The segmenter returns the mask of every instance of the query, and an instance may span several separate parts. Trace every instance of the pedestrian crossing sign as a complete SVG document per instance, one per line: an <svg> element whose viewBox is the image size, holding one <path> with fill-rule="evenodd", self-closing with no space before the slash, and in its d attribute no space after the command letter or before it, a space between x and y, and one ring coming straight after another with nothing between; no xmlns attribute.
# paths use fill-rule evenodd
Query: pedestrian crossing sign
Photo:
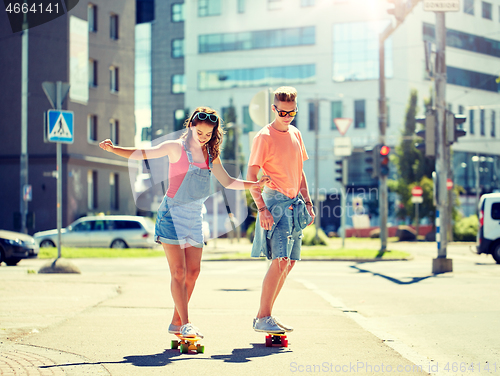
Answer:
<svg viewBox="0 0 500 376"><path fill-rule="evenodd" d="M49 110L47 114L47 139L49 142L74 143L74 113L71 111L53 110Z"/></svg>

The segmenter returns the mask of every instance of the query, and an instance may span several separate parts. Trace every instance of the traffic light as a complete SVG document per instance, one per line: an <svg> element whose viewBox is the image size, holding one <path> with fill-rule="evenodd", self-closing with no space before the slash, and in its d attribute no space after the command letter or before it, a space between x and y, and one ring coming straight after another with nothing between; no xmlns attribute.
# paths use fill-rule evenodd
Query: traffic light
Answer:
<svg viewBox="0 0 500 376"><path fill-rule="evenodd" d="M424 129L416 132L417 136L424 139L424 142L416 144L416 148L421 151L425 151L425 157L434 157L436 152L435 133L436 115L435 111L432 110L427 112L426 116L416 117L416 122L424 125Z"/></svg>
<svg viewBox="0 0 500 376"><path fill-rule="evenodd" d="M393 4L395 6L387 9L387 13L392 15L395 16L396 20L400 22L403 22L405 18L406 14L406 6L405 1L401 0L387 0L388 3Z"/></svg>
<svg viewBox="0 0 500 376"><path fill-rule="evenodd" d="M466 115L456 115L448 111L446 113L446 133L447 145L450 145L457 141L459 137L462 137L466 135L466 131L462 129L461 125L466 121Z"/></svg>
<svg viewBox="0 0 500 376"><path fill-rule="evenodd" d="M343 160L341 159L339 159L335 161L335 163L337 166L337 167L335 171L338 175L335 179L335 180L340 182L341 184L343 180Z"/></svg>
<svg viewBox="0 0 500 376"><path fill-rule="evenodd" d="M365 157L365 161L369 166L365 169L368 174L373 178L378 178L379 174L379 160L380 156L379 151L379 145L374 145L376 146L371 146L365 147L365 153L368 155Z"/></svg>
<svg viewBox="0 0 500 376"><path fill-rule="evenodd" d="M381 145L379 153L380 157L380 176L387 176L389 173L389 159L390 147L385 145Z"/></svg>

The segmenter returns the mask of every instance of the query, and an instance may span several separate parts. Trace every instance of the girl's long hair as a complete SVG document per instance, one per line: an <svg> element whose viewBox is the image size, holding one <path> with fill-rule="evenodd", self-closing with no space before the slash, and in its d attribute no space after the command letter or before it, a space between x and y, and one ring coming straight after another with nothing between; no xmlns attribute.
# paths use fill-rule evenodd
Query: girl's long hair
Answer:
<svg viewBox="0 0 500 376"><path fill-rule="evenodd" d="M191 137L192 137L192 133L189 128L196 125L201 122L207 124L212 125L215 124L207 119L203 121L200 121L195 115L199 112L204 112L208 114L213 114L217 116L219 121L214 125L212 133L211 138L208 143L208 145L212 159L216 159L220 154L220 149L223 139L222 120L218 113L211 108L207 107L197 107L193 112L189 118L184 122L185 131L181 137L182 138L189 142Z"/></svg>

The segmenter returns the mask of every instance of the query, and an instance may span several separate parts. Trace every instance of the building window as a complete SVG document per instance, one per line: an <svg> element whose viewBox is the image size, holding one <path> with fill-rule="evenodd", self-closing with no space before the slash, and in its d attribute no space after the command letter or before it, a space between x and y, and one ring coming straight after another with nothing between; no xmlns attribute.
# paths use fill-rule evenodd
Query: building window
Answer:
<svg viewBox="0 0 500 376"><path fill-rule="evenodd" d="M248 133L253 131L253 121L250 115L249 110L249 106L243 106L242 110L243 114L243 125L244 123L243 133Z"/></svg>
<svg viewBox="0 0 500 376"><path fill-rule="evenodd" d="M474 15L474 0L464 0L464 13L472 15Z"/></svg>
<svg viewBox="0 0 500 376"><path fill-rule="evenodd" d="M177 94L184 93L186 92L185 75L183 74L179 74L175 75L172 75L172 80L171 87L172 93Z"/></svg>
<svg viewBox="0 0 500 376"><path fill-rule="evenodd" d="M97 171L95 170L88 170L87 179L88 208L89 210L93 210L97 209L98 197L98 181L97 176L98 178Z"/></svg>
<svg viewBox="0 0 500 376"><path fill-rule="evenodd" d="M198 40L198 48L200 53L206 53L257 49L266 48L287 47L303 45L315 45L315 26L308 27L304 27L281 29L265 30L261 30L249 32L244 32L217 34L211 34L199 35Z"/></svg>
<svg viewBox="0 0 500 376"><path fill-rule="evenodd" d="M365 100L355 100L354 103L354 122L355 128L366 128L365 117Z"/></svg>
<svg viewBox="0 0 500 376"><path fill-rule="evenodd" d="M115 145L119 145L119 121L115 119L110 119L110 123L109 121L110 127L110 139Z"/></svg>
<svg viewBox="0 0 500 376"><path fill-rule="evenodd" d="M379 34L386 25L386 22L379 21L375 22L351 23L345 23L335 24L333 30L333 72L332 79L337 82L378 79L379 75L379 54L378 50L379 42ZM393 74L392 55L392 39L390 36L385 43L385 73L387 78L391 78Z"/></svg>
<svg viewBox="0 0 500 376"><path fill-rule="evenodd" d="M493 109L491 112L491 137L494 138L496 137L496 113Z"/></svg>
<svg viewBox="0 0 500 376"><path fill-rule="evenodd" d="M184 4L182 3L174 3L171 8L172 12L171 11L171 16L172 22L182 22L185 20L184 11Z"/></svg>
<svg viewBox="0 0 500 376"><path fill-rule="evenodd" d="M89 59L89 66L88 70L89 80L89 87L97 87L98 83L98 65L97 60L91 59Z"/></svg>
<svg viewBox="0 0 500 376"><path fill-rule="evenodd" d="M300 0L300 5L303 7L314 6L315 4L315 0Z"/></svg>
<svg viewBox="0 0 500 376"><path fill-rule="evenodd" d="M213 16L220 15L221 13L221 0L198 0L198 16L200 17Z"/></svg>
<svg viewBox="0 0 500 376"><path fill-rule="evenodd" d="M88 140L90 143L97 142L98 140L98 120L97 115L92 114L87 116L87 130Z"/></svg>
<svg viewBox="0 0 500 376"><path fill-rule="evenodd" d="M217 70L211 71L202 71L198 73L198 86L199 90L214 90L234 88L244 88L260 86L280 86L284 85L291 86L298 84L308 84L316 82L315 64L308 64L306 65L283 66L240 69Z"/></svg>
<svg viewBox="0 0 500 376"><path fill-rule="evenodd" d="M115 173L111 173L110 176L109 182L110 186L110 209L113 210L119 210L119 175Z"/></svg>
<svg viewBox="0 0 500 376"><path fill-rule="evenodd" d="M280 0L268 0L268 9L271 10L281 9L282 7L282 1Z"/></svg>
<svg viewBox="0 0 500 376"><path fill-rule="evenodd" d="M179 58L184 57L184 39L173 39L172 42L172 50L171 54L173 58Z"/></svg>
<svg viewBox="0 0 500 376"><path fill-rule="evenodd" d="M155 4L154 0L136 0L136 24L148 23L155 20Z"/></svg>
<svg viewBox="0 0 500 376"><path fill-rule="evenodd" d="M482 17L486 19L492 20L492 4L483 1L482 4Z"/></svg>
<svg viewBox="0 0 500 376"><path fill-rule="evenodd" d="M245 13L245 0L238 0L237 5L237 9L238 13Z"/></svg>
<svg viewBox="0 0 500 376"><path fill-rule="evenodd" d="M331 127L332 130L336 130L337 128L333 120L333 119L338 118L342 118L342 102L340 101L332 101L331 104L331 116L332 120Z"/></svg>
<svg viewBox="0 0 500 376"><path fill-rule="evenodd" d="M308 120L309 128L308 126L309 131L315 131L315 122L316 116L315 118L316 113L315 108L315 103L313 102L309 102L308 105Z"/></svg>
<svg viewBox="0 0 500 376"><path fill-rule="evenodd" d="M457 30L447 29L446 32L446 41L447 46L497 57L500 57L500 43L496 40L462 32ZM435 43L435 26L424 22L423 29L424 36L423 37L424 41Z"/></svg>
<svg viewBox="0 0 500 376"><path fill-rule="evenodd" d="M484 90L493 92L498 93L500 92L500 82L496 82L498 76L472 71L462 69L453 67L447 66L447 83L466 87Z"/></svg>
<svg viewBox="0 0 500 376"><path fill-rule="evenodd" d="M463 115L465 114L464 106L460 105L458 107L458 114ZM462 123L458 125L458 129L464 130L465 128L465 127L464 123Z"/></svg>
<svg viewBox="0 0 500 376"><path fill-rule="evenodd" d="M119 20L118 15L111 15L110 18L110 38L114 40L118 40L119 38Z"/></svg>
<svg viewBox="0 0 500 376"><path fill-rule="evenodd" d="M150 141L152 140L151 131L151 127L143 127L141 131L141 141Z"/></svg>
<svg viewBox="0 0 500 376"><path fill-rule="evenodd" d="M178 109L174 111L174 131L177 131L183 129L184 123L186 119L186 113L184 109Z"/></svg>
<svg viewBox="0 0 500 376"><path fill-rule="evenodd" d="M470 110L469 111L469 133L472 135L474 135L475 131L474 126L474 110L472 109Z"/></svg>
<svg viewBox="0 0 500 376"><path fill-rule="evenodd" d="M93 4L89 4L88 7L88 24L89 32L97 32L97 6Z"/></svg>
<svg viewBox="0 0 500 376"><path fill-rule="evenodd" d="M110 69L110 91L114 93L119 91L119 68L117 67L111 66Z"/></svg>
<svg viewBox="0 0 500 376"><path fill-rule="evenodd" d="M485 111L486 110L482 109L480 111L480 134L481 136L485 136Z"/></svg>

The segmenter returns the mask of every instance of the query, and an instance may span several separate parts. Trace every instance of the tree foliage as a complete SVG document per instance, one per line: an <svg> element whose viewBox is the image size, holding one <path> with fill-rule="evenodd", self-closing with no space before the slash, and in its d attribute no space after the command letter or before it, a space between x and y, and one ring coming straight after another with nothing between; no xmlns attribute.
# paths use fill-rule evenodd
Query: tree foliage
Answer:
<svg viewBox="0 0 500 376"><path fill-rule="evenodd" d="M416 149L414 137L417 125L415 118L418 112L418 94L416 90L412 88L407 107L405 117L405 125L403 130L400 144L396 146L395 153L391 158L397 169L398 175L398 180L390 180L388 183L389 189L397 193L400 200L400 204L397 208L397 217L402 219L407 218L413 218L415 214L415 206L411 201L411 192L412 188L418 185L423 189L423 202L419 208L419 214L421 218L426 217L432 220L435 215L435 208L433 204L433 192L432 171L433 173L436 159L425 157L424 153Z"/></svg>

